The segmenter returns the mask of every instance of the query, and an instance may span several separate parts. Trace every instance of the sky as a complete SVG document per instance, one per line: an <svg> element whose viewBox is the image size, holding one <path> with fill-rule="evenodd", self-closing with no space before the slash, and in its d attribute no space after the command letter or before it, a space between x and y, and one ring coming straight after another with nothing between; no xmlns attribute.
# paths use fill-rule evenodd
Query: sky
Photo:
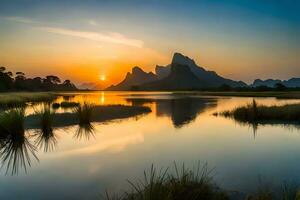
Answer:
<svg viewBox="0 0 300 200"><path fill-rule="evenodd" d="M13 72L22 71L29 76L43 76L51 74L57 75L63 79L70 79L77 84L92 82L98 83L104 87L114 84L122 80L126 74L134 66L139 66L146 71L154 71L156 65L166 65L170 63L174 52L179 52L192 58L201 66L208 70L213 70L225 77L250 83L257 78L265 79L270 78L288 79L292 77L300 77L300 0L294 0L144 0L40 0L0 0L0 65L6 67Z"/></svg>

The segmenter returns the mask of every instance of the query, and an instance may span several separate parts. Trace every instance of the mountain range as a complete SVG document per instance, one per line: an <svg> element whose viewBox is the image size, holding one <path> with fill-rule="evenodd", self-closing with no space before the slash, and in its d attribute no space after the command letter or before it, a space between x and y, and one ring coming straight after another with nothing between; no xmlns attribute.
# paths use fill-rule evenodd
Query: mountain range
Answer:
<svg viewBox="0 0 300 200"><path fill-rule="evenodd" d="M276 87L276 84L281 84L289 88L291 88L300 87L300 78L292 78L288 80L271 79L264 80L258 79L255 80L251 86L252 87L266 86L269 87L273 88Z"/></svg>
<svg viewBox="0 0 300 200"><path fill-rule="evenodd" d="M125 78L121 82L116 85L112 85L105 90L175 90L177 90L206 89L213 88L217 88L221 86L225 85L229 86L233 88L238 87L254 87L265 86L273 88L279 83L287 87L293 88L294 87L300 87L300 78L292 78L288 80L269 79L265 80L256 79L252 84L248 85L244 82L240 81L237 81L225 78L219 75L213 71L209 71L200 66L196 64L194 60L190 58L179 53L174 53L171 63L165 66L157 65L155 69L155 73L143 71L140 67L133 67L132 72L128 72Z"/></svg>
<svg viewBox="0 0 300 200"><path fill-rule="evenodd" d="M202 67L197 65L194 60L190 58L179 53L175 53L172 60L171 64L165 66L161 66L157 65L155 69L155 74L151 72L148 73L143 71L140 67L133 67L132 72L128 72L124 80L118 84L110 86L105 90L130 90L135 88L142 90L174 90L193 89L210 88L219 87L225 84L234 87L244 87L248 85L241 81L236 81L224 78L219 75L213 71L207 71Z"/></svg>

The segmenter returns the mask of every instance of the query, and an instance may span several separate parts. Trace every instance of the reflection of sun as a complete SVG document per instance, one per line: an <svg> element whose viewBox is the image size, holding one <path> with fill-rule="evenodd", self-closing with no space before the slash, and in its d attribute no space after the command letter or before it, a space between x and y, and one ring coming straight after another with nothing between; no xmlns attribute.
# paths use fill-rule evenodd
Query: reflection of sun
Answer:
<svg viewBox="0 0 300 200"><path fill-rule="evenodd" d="M105 96L104 92L101 92L101 97L100 98L101 104L104 104L105 102Z"/></svg>
<svg viewBox="0 0 300 200"><path fill-rule="evenodd" d="M101 81L105 81L106 79L105 75L100 75L100 79Z"/></svg>

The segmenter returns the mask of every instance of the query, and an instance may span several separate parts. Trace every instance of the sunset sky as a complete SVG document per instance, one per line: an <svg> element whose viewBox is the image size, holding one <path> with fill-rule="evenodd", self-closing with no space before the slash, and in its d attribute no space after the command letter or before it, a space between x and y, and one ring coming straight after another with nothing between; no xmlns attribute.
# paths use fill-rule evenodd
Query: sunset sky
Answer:
<svg viewBox="0 0 300 200"><path fill-rule="evenodd" d="M104 87L120 81L133 66L140 66L146 71L153 71L156 64L165 65L170 63L173 52L180 52L194 59L200 65L209 70L213 70L224 77L251 82L256 78L274 78L287 79L293 77L300 77L300 1L296 0L162 0L88 0L84 1L74 0L44 0L0 0L0 65L5 66L13 72L22 71L29 76L44 76L50 74L58 75L63 79L70 79L78 84L86 82L100 82Z"/></svg>

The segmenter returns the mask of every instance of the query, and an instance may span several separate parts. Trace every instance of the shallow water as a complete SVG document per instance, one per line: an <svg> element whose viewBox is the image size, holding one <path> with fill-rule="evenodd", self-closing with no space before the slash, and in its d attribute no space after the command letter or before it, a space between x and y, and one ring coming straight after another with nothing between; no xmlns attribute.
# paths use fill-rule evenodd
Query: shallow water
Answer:
<svg viewBox="0 0 300 200"><path fill-rule="evenodd" d="M45 152L43 148L37 148L36 154L39 160L38 162L31 154L31 166L27 165L27 173L20 165L18 172L13 175L8 171L6 175L6 165L1 159L0 199L89 199L100 198L106 189L112 192L126 189L128 185L125 179L135 180L143 176L143 170L150 168L152 163L159 168L172 166L174 161L179 163L185 162L186 166L193 167L199 162L203 163L207 162L214 170L216 182L222 187L230 190L247 191L255 189L261 179L265 183L279 185L286 181L300 184L300 129L294 126L269 125L254 127L237 123L231 119L212 116L213 113L231 109L251 102L253 98L237 97L207 97L187 94L183 95L166 92L133 93L129 92L96 92L94 93L76 93L68 100L82 102L86 101L101 105L115 104L134 105L141 105L150 107L152 112L145 115L102 123L93 123L95 129L94 134L76 136L78 126L71 126L54 130L56 142L54 142L52 151ZM274 98L254 98L258 103L268 105L294 103L300 101L292 100L278 100ZM34 144L35 140L34 134L36 130L29 130L27 134L29 142ZM33 113L39 106L27 108L26 113ZM59 112L69 112L71 109L60 109ZM57 101L63 101L62 97Z"/></svg>

